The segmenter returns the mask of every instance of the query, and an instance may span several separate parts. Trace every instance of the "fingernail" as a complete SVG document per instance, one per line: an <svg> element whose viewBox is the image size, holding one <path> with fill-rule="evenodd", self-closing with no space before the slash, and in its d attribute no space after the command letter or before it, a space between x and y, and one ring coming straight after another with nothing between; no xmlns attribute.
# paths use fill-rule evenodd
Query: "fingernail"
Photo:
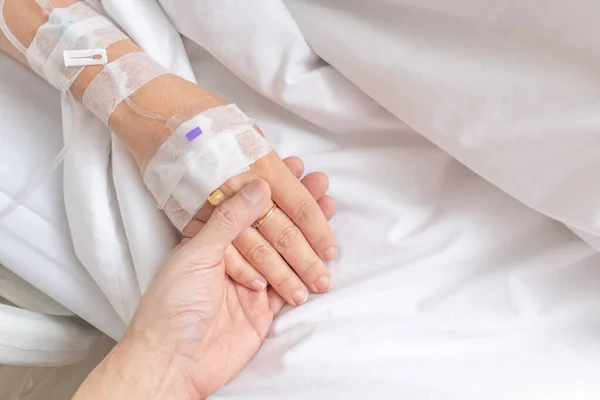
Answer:
<svg viewBox="0 0 600 400"><path fill-rule="evenodd" d="M222 203L225 198L224 193L217 189L210 194L208 198L208 202L214 206L218 206L221 202Z"/></svg>
<svg viewBox="0 0 600 400"><path fill-rule="evenodd" d="M334 260L337 256L337 247L335 246L330 246L324 251L323 255L323 259L326 260Z"/></svg>
<svg viewBox="0 0 600 400"><path fill-rule="evenodd" d="M253 180L242 189L242 193L245 198L249 200L252 204L256 204L260 202L264 198L266 193L260 180Z"/></svg>
<svg viewBox="0 0 600 400"><path fill-rule="evenodd" d="M314 284L316 289L318 292L322 292L326 291L330 288L331 284L331 280L329 276L327 275L323 275L317 279Z"/></svg>
<svg viewBox="0 0 600 400"><path fill-rule="evenodd" d="M307 300L308 296L308 292L305 290L300 289L296 291L293 296L293 300L297 306L304 304Z"/></svg>
<svg viewBox="0 0 600 400"><path fill-rule="evenodd" d="M266 283L258 279L251 282L250 286L255 290L257 291L261 291L265 289L266 287Z"/></svg>

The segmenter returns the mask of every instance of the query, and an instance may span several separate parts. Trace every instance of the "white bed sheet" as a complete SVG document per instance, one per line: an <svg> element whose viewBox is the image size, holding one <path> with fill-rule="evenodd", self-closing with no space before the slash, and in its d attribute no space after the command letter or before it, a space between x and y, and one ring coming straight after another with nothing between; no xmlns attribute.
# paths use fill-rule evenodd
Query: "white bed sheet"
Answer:
<svg viewBox="0 0 600 400"><path fill-rule="evenodd" d="M235 102L257 121L282 155L302 155L309 170L322 170L330 176L332 194L339 201L338 214L332 222L341 247L340 258L330 265L335 283L331 294L313 296L305 307L283 310L259 353L237 378L215 395L214 399L365 399L596 399L600 394L600 255L561 224L527 207L480 178L390 114L365 94L368 73L355 75L352 82L313 53L303 37L313 31L296 7L294 18L281 1L255 3L228 1L222 7L249 6L237 15L239 21L223 31L224 38L211 36L221 15L193 11L209 3L199 0L160 1L176 28L195 41L186 40L186 55L173 26L154 1L140 0L103 2L110 15L159 61L191 80L192 68L199 83ZM142 187L126 184L137 179L127 156L114 138L94 150L96 156L106 154L106 144L113 149L111 162L125 164L125 169L107 170L106 164L89 165L89 171L106 174L101 183L85 181L85 174L71 176L66 184L69 222L78 234L78 254L94 255L94 247L84 240L87 235L104 238L106 226L135 243L120 243L116 264L143 289L161 261L157 258L172 245L172 233L157 214L150 212ZM85 202L77 203L78 194L89 195L114 178L116 191L105 199L109 222L105 225L86 225L85 216L97 211ZM320 50L342 65L345 60L331 43L344 43L332 33L323 42L312 36L313 44L330 43ZM369 94L390 109L399 88L378 86ZM114 295L114 276L106 274L106 281L97 281L105 295ZM107 258L88 261L86 267L102 270ZM477 15L495 15L471 2ZM102 320L96 325L106 331L114 324ZM245 57L241 68L231 54ZM124 307L117 311L122 319L128 315ZM189 18L177 17L179 6ZM126 17L134 6L136 19ZM73 122L72 115L63 113L63 119ZM62 104L72 112L75 104ZM73 167L82 162L72 157ZM46 292L57 289L47 284ZM361 91L354 83L366 85ZM205 17L207 25L197 23ZM94 136L101 138L99 127Z"/></svg>
<svg viewBox="0 0 600 400"><path fill-rule="evenodd" d="M124 324L75 255L63 199L62 165L42 183L26 202L26 206L19 208L0 222L0 264L4 265L63 305L95 326L102 327L106 333L114 337L119 337L124 329ZM30 180L46 170L62 147L62 136L60 96L51 86L3 53L0 53L0 209L3 209L19 196Z"/></svg>
<svg viewBox="0 0 600 400"><path fill-rule="evenodd" d="M433 145L408 129L391 132L359 132L347 136L333 135L301 119L252 91L196 45L188 41L186 46L200 83L228 98L235 98L239 106L254 117L282 155L302 155L309 170L322 170L330 176L332 195L338 200L338 212L332 223L341 247L340 258L330 265L334 280L333 290L325 296L313 296L304 307L286 310L277 319L263 347L240 376L213 397L217 399L457 399L592 399L600 394L600 267L600 255L558 222L533 211L474 174Z"/></svg>

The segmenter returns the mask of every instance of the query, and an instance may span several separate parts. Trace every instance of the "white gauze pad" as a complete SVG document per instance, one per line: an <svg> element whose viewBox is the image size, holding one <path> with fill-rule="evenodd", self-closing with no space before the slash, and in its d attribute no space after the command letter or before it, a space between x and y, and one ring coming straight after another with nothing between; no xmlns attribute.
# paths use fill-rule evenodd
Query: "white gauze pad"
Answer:
<svg viewBox="0 0 600 400"><path fill-rule="evenodd" d="M74 50L105 49L116 42L128 39L126 35L113 25L105 16L95 15L95 11L86 5L75 7L76 3L70 7L63 9L54 9L49 15L49 21L39 29L26 55L33 70L44 78L63 93L67 91L85 66L67 67L64 63L64 52Z"/></svg>
<svg viewBox="0 0 600 400"><path fill-rule="evenodd" d="M169 71L162 67L150 58L147 54L140 52L127 54L112 62L106 65L100 73L92 80L84 92L82 101L85 106L90 110L102 121L108 126L109 119L117 106L124 100L149 82L162 75L169 74Z"/></svg>
<svg viewBox="0 0 600 400"><path fill-rule="evenodd" d="M165 212L175 226L182 231L205 202L212 191L218 188L230 178L246 171L250 165L270 152L272 148L254 127L253 121L233 104L208 110L181 124L161 146L148 165L144 173L144 181L158 204Z"/></svg>

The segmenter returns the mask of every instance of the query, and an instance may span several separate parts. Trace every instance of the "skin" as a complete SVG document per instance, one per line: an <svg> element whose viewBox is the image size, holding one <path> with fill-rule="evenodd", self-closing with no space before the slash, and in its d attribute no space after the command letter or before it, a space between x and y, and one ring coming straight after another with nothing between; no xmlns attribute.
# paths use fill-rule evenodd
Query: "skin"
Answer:
<svg viewBox="0 0 600 400"><path fill-rule="evenodd" d="M291 246L294 239L289 233L286 237L287 243L278 243L277 235L278 218L286 216L282 213L275 214L259 228L259 233L256 228L251 228L241 233L239 237L234 240L234 244L227 249L226 256L226 270L230 276L247 287L260 290L266 286L266 281L272 282L281 282L285 285L285 280L277 276L277 269L268 267L277 263L285 263L283 257L287 254L292 260L295 254L287 251ZM328 187L328 180L325 174L314 172L307 175L300 181L316 201L326 219L331 219L335 212L335 200L326 194ZM245 249L244 254L252 253L252 249L246 248L244 243L261 242L265 243L265 252L269 257L264 260L254 260L255 264L263 263L261 270L266 271L266 279L238 252L237 248ZM292 174L298 179L302 176L304 169L303 161L295 156L282 160ZM189 237L194 236L205 224L202 220L196 219L183 232ZM260 232L264 232L264 237L272 240L277 243L275 247L271 247L269 242L260 238ZM291 229L295 229L295 234L301 235L293 223L286 222ZM319 292L324 290L312 286L312 291ZM280 286L274 285L276 290L282 291ZM312 278L305 277L305 281ZM275 251L281 249L279 253Z"/></svg>
<svg viewBox="0 0 600 400"><path fill-rule="evenodd" d="M308 174L301 182L299 168L294 172L274 151L252 164L248 172L229 179L220 189L227 197L231 197L249 182L255 179L261 179L270 184L272 200L266 204L260 216L264 215L275 202L278 207L271 217L257 229L250 228L241 233L228 248L226 255L226 271L238 282L250 288L261 290L268 282L290 305L299 305L305 302L309 291L320 293L327 291L331 284L331 277L322 260L333 260L337 255L336 241L323 209L324 204L319 204L311 194L311 190L327 191L327 177L319 173ZM175 75L163 75L148 83L129 97L137 106L151 113L166 116L191 117L207 109L228 103L216 95ZM171 132L163 128L165 122L140 115L126 104L122 103L117 106L109 121L110 128L125 144L142 170ZM29 46L39 28L48 18L34 0L5 0L4 15L7 25L14 35L25 47ZM92 79L102 70L102 66L87 66L80 74L70 89L75 99L80 100ZM107 49L109 62L129 53L142 51L132 40L124 40L114 44ZM202 208L184 231L186 236L192 236L201 230L214 208L209 205ZM27 66L25 58L0 33L0 48ZM52 0L54 7L65 7L76 2L75 0ZM334 203L327 196L321 203Z"/></svg>
<svg viewBox="0 0 600 400"><path fill-rule="evenodd" d="M225 253L231 242L250 226L270 201L270 189L264 181L254 180L235 195L220 205L197 235L190 239L185 239L171 254L143 297L124 338L87 378L75 396L74 400L134 399L167 399L190 400L205 399L234 377L254 355L264 340L275 316L286 302L271 288L260 291L251 290L234 281L225 274ZM325 197L314 196L316 200L326 204Z"/></svg>

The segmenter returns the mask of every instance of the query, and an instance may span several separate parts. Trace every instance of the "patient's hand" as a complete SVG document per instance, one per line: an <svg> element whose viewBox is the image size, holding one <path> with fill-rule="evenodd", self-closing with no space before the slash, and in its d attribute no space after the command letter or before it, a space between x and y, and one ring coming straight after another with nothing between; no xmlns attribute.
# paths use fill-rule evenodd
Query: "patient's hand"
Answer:
<svg viewBox="0 0 600 400"><path fill-rule="evenodd" d="M324 292L330 287L330 276L322 261L334 259L337 253L334 235L324 214L334 205L331 199L323 196L327 185L325 175L308 175L302 184L274 151L253 164L250 171L228 180L221 189L228 198L256 177L265 181L272 187L272 199L279 207L258 229L250 228L243 232L228 251L228 273L246 284L264 276L288 303L297 305L305 302L308 294L305 284L314 292ZM209 91L174 74L162 74L143 85L128 96L126 101L119 101L106 117L98 104L88 105L92 111L108 119L104 122L118 135L135 159L141 170L145 170L147 163L172 132L165 122L174 117L192 116L211 108L228 103ZM20 41L20 47L28 48L37 31L48 18L39 6L41 2L11 0L2 16L17 41L0 40L0 48L25 63L24 51L12 45ZM103 70L104 66L90 65L79 72L69 89L75 99L81 102L89 85ZM131 40L121 40L107 47L108 60L112 62L128 54L140 52L140 48ZM197 221L191 223L186 232L192 234L198 231L211 212L211 208L206 208L196 215ZM145 68L157 68L156 63L147 58L143 63L122 74L136 74ZM102 96L112 92L116 81L98 83ZM77 0L54 1L53 6L60 8L77 2ZM302 169L295 160L297 174ZM62 69L61 63L54 65Z"/></svg>
<svg viewBox="0 0 600 400"><path fill-rule="evenodd" d="M230 197L251 180L259 178L268 182L272 189L272 198L279 208L258 228L247 228L228 248L225 254L226 273L236 281L255 290L260 290L266 287L265 278L278 293L291 305L299 305L305 302L308 295L307 286L312 292L322 293L330 288L330 275L322 260L332 260L337 254L335 239L328 222L335 212L335 201L325 194L328 188L328 178L322 173L310 173L300 181L304 168L301 159L294 157L281 160L274 151L254 164L249 172L237 176L226 182L221 189L226 196ZM214 208L208 205L201 210L184 230L185 236L194 236L204 225Z"/></svg>
<svg viewBox="0 0 600 400"><path fill-rule="evenodd" d="M243 232L228 251L227 258L228 272L238 280L246 285L256 280L265 282L265 278L288 303L295 305L301 304L306 300L308 293L307 287L314 292L325 292L330 286L329 273L321 260L330 260L336 257L336 245L333 233L326 218L314 197L275 152L271 152L251 165L250 171L231 178L219 189L229 198L256 177L265 181L272 187L272 199L279 207L258 229L250 228ZM110 117L109 125L122 139L143 172L147 163L172 133L172 129L165 129L165 118L153 118L133 110L142 108L144 112L167 117L185 118L228 103L195 84L174 75L164 75L150 82L129 98L136 108L121 103ZM195 235L214 209L210 206L202 209L184 231L186 235ZM320 174L307 177L304 183L320 190L319 198L323 196L327 186L326 177ZM326 205L333 205L332 199L325 197L321 202ZM296 172L301 173L302 167L296 159Z"/></svg>

